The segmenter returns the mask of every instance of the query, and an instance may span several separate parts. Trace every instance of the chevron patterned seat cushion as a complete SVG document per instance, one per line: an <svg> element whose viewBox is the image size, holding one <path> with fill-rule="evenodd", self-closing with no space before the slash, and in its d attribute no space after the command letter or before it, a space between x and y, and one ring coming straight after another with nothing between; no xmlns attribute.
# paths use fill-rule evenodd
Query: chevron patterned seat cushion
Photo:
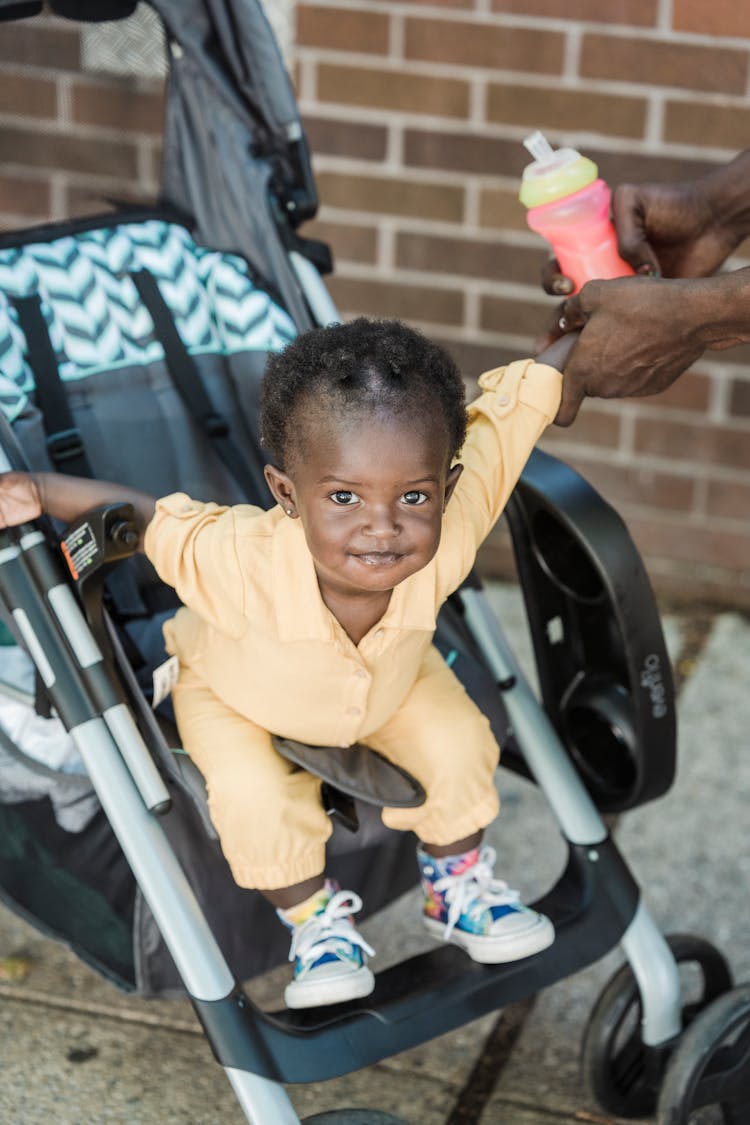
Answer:
<svg viewBox="0 0 750 1125"><path fill-rule="evenodd" d="M153 322L132 277L143 270L151 273L170 311L181 342L193 358L216 410L229 420L237 443L257 441L258 388L267 353L281 348L297 334L293 320L241 256L197 245L187 226L158 214L139 212L131 216L117 213L0 236L0 408L13 427L33 469L50 468L34 373L29 362L29 350L14 301L38 296L57 368L94 474L160 494L180 489L228 503L246 499L191 416L177 388Z"/></svg>
<svg viewBox="0 0 750 1125"><path fill-rule="evenodd" d="M25 244L0 247L0 405L10 421L19 415L34 387L34 378L27 361L26 342L18 324L11 298L39 294L62 380L75 382L102 371L149 364L164 357L150 318L137 293L131 274L145 268L154 275L175 319L181 337L191 353L228 355L249 350L265 352L279 348L296 334L291 318L255 280L247 262L238 256L197 246L186 227L161 218L111 222L107 224L91 228L86 221L78 231L72 223L70 232L34 241L33 230ZM49 226L40 232L55 232Z"/></svg>

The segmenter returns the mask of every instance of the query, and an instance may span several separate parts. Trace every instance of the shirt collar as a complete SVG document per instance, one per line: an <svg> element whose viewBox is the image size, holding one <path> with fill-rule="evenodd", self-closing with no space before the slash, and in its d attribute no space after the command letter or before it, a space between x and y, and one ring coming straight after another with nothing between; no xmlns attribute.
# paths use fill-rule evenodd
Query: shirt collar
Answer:
<svg viewBox="0 0 750 1125"><path fill-rule="evenodd" d="M283 517L275 527L272 550L274 603L279 639L283 641L315 640L330 641L334 634L333 618L321 598L312 558L306 543L301 521ZM425 569L411 576L394 589L388 608L381 621L383 628L415 629L433 632L436 626L436 568L434 559Z"/></svg>

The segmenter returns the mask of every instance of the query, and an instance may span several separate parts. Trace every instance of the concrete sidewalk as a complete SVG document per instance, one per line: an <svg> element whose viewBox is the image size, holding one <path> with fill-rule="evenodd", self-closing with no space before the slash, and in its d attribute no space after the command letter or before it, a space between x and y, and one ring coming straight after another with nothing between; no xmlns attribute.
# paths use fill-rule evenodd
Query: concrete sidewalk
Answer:
<svg viewBox="0 0 750 1125"><path fill-rule="evenodd" d="M22 980L0 980L0 1124L5 1125L236 1125L246 1121L220 1067L216 1064L187 1002L130 1000L77 961L66 949L42 937L6 910L0 909L0 959L15 955L30 959L30 971ZM692 932L713 942L729 960L737 981L750 981L750 853L745 836L750 795L750 765L747 760L750 725L750 623L736 614L682 614L665 617L669 646L683 682L680 697L680 756L677 783L666 797L620 818L615 835L643 890L645 901L664 932ZM346 1106L375 1108L398 1115L413 1125L562 1125L616 1122L596 1105L579 1074L579 1045L593 1002L622 958L616 950L601 962L537 996L358 1073L327 1083L288 1089L300 1117ZM501 872L529 898L544 890L558 873L562 851L557 828L539 791L510 774L499 774L504 810L489 839L503 858ZM414 922L418 898L414 892L362 927L379 953L374 968L423 946ZM489 589L516 653L527 664L529 647L516 591L500 586ZM285 967L250 985L261 1002L278 996L287 972Z"/></svg>

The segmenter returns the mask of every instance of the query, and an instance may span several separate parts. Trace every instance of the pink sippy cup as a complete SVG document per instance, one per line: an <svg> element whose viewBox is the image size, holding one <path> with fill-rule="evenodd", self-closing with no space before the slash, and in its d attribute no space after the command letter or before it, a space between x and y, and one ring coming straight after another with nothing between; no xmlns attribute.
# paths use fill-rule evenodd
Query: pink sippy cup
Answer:
<svg viewBox="0 0 750 1125"><path fill-rule="evenodd" d="M527 209L527 221L530 228L544 237L553 250L562 272L573 280L577 291L587 281L595 278L604 279L634 274L633 269L618 255L616 234L610 218L610 188L599 178L597 164L570 148L553 150L543 134L538 131L525 138L524 144L535 160L524 169L519 197Z"/></svg>

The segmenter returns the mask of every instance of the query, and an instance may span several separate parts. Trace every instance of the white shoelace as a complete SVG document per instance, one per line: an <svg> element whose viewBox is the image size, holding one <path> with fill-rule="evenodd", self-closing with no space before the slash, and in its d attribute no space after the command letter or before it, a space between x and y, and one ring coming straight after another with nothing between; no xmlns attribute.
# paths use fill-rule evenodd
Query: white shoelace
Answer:
<svg viewBox="0 0 750 1125"><path fill-rule="evenodd" d="M299 959L303 969L328 952L335 954L340 953L342 943L360 948L370 956L374 956L374 951L357 930L351 921L350 915L359 911L362 907L362 900L356 893L344 890L333 895L322 912L313 916L300 925L295 927L292 936L289 960Z"/></svg>
<svg viewBox="0 0 750 1125"><path fill-rule="evenodd" d="M498 905L514 905L520 901L520 893L509 888L505 882L494 878L493 872L496 855L495 849L486 845L480 852L477 863L467 869L463 873L441 877L434 884L435 890L446 893L444 897L448 907L448 918L443 937L447 940L463 914L467 912L469 917L476 917L482 910Z"/></svg>

